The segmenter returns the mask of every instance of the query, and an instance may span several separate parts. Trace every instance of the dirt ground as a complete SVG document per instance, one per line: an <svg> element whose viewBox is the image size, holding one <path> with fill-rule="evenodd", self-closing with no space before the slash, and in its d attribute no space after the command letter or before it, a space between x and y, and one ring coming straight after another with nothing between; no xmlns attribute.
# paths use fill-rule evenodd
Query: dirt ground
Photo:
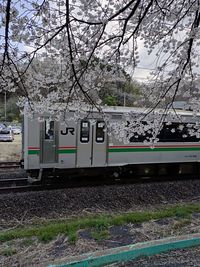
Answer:
<svg viewBox="0 0 200 267"><path fill-rule="evenodd" d="M17 161L21 159L21 146L22 148L21 141L21 134L19 135L15 135L14 137L14 141L12 142L0 142L0 162L3 161Z"/></svg>

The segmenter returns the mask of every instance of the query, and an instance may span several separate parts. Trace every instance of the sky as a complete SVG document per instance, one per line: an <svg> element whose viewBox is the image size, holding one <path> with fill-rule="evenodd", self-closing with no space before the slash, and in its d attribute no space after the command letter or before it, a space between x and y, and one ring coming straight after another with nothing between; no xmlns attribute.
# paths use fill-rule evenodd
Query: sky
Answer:
<svg viewBox="0 0 200 267"><path fill-rule="evenodd" d="M138 49L140 61L137 65L137 66L134 70L128 69L128 71L131 75L133 79L138 81L141 82L146 82L151 78L151 74L150 73L154 70L156 66L155 61L155 51L152 52L152 54L148 55L147 50L144 46L144 41L138 38L138 42L137 40L138 45Z"/></svg>

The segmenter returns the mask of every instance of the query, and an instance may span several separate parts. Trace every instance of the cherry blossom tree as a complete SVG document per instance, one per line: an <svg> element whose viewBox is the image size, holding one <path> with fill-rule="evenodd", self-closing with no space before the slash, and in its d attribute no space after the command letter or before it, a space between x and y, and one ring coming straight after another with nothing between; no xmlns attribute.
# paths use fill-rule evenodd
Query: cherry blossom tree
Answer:
<svg viewBox="0 0 200 267"><path fill-rule="evenodd" d="M147 50L149 57L154 56L155 60L154 70L151 74L150 86L143 91L143 98L147 98L151 106L146 113L146 120L149 115L152 122L152 112L165 103L164 109L166 114L180 93L183 94L182 88L188 88L184 92L184 96L189 100L195 113L200 111L199 98L199 86L195 85L195 92L193 88L199 76L200 48L200 0L121 0L117 1L111 0L38 0L2 0L0 7L1 20L0 25L0 32L1 40L0 47L1 57L0 69L1 89L6 90L20 90L22 97L19 102L23 106L24 98L28 99L33 109L40 104L40 109L50 107L52 108L51 112L55 112L59 107L58 102L65 102L64 109L68 109L70 105L75 106L79 110L84 103L101 111L101 100L98 93L108 78L119 79L124 79L121 69L125 69L130 72L136 68L140 61L146 61L140 55L141 46ZM44 61L48 59L55 63L50 70L41 71L41 65L34 69L33 63L37 60ZM100 65L102 61L106 64L113 66L112 73ZM167 117L162 115L158 120L157 114L153 124L161 123ZM50 83L52 90L48 90ZM159 129L158 124L153 127Z"/></svg>

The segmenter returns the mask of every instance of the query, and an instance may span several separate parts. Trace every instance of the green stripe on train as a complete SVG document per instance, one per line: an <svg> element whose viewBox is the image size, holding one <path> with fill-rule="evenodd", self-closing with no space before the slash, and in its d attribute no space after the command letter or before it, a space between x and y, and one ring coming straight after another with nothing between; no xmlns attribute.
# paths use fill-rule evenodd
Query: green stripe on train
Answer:
<svg viewBox="0 0 200 267"><path fill-rule="evenodd" d="M200 147L181 147L173 148L167 147L169 148L153 148L155 149L149 148L110 148L109 147L108 152L112 153L119 152L155 152L180 151L200 151ZM75 149L61 149L63 150L58 150L58 154L73 154L77 152L77 150ZM29 155L33 155L40 154L40 150L29 150L28 153Z"/></svg>
<svg viewBox="0 0 200 267"><path fill-rule="evenodd" d="M109 147L108 152L112 153L115 152L159 152L176 151L200 151L200 147L181 147L171 148L167 147L169 148L153 148L155 149L149 148L110 148Z"/></svg>
<svg viewBox="0 0 200 267"><path fill-rule="evenodd" d="M58 154L69 154L76 153L76 149L65 149L67 150L63 149L61 150L60 151L59 149Z"/></svg>
<svg viewBox="0 0 200 267"><path fill-rule="evenodd" d="M66 150L58 150L57 153L60 154L71 154L76 153L76 150L70 149ZM28 153L30 155L35 155L40 154L40 150L29 150Z"/></svg>
<svg viewBox="0 0 200 267"><path fill-rule="evenodd" d="M28 153L29 155L40 154L40 150L28 150Z"/></svg>

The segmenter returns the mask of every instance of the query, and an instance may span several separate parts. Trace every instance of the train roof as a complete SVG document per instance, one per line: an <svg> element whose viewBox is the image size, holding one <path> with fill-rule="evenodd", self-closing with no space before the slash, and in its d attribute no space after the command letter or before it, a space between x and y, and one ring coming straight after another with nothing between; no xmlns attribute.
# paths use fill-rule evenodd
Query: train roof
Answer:
<svg viewBox="0 0 200 267"><path fill-rule="evenodd" d="M108 113L127 113L131 112L139 114L143 114L147 113L153 109L149 108L145 108L131 107L113 106L107 106L102 108L103 112ZM187 110L173 109L169 109L168 112L173 113L175 113L179 115L186 116L192 116L194 115L194 111ZM166 112L166 110L164 109L154 109L155 112L161 113L161 114ZM200 116L200 113L195 113L195 115Z"/></svg>
<svg viewBox="0 0 200 267"><path fill-rule="evenodd" d="M102 112L106 113L110 113L125 114L127 113L144 114L151 112L149 111L153 112L153 111L161 114L165 114L166 113L166 109L157 109L147 108L133 107L115 106L102 106L101 108ZM196 116L200 117L200 112L190 111L192 110L178 109L169 109L168 108L167 113L174 114L182 116L188 116L192 117ZM87 111L91 112L91 110L96 113L100 112L95 108L91 108L87 107L84 110L82 107L82 110L87 112ZM73 106L70 106L69 110L70 112L74 112L78 109L73 108ZM25 104L25 114L26 112L26 107L28 106L28 102L26 106ZM37 113L38 112L34 113L37 114Z"/></svg>

